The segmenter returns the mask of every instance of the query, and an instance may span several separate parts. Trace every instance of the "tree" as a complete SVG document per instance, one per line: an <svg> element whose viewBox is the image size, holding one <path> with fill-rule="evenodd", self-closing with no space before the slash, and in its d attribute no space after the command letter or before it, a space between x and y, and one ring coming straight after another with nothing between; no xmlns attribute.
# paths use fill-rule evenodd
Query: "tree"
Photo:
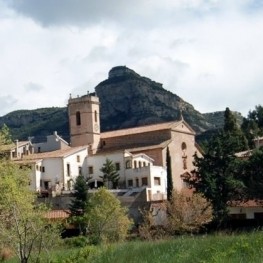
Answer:
<svg viewBox="0 0 263 263"><path fill-rule="evenodd" d="M79 175L76 179L76 181L74 185L73 198L69 207L71 215L74 216L82 216L84 213L87 205L88 199L88 193L87 184L85 179L83 175Z"/></svg>
<svg viewBox="0 0 263 263"><path fill-rule="evenodd" d="M170 200L171 200L172 196L173 188L172 171L171 164L171 158L170 154L169 147L167 147L166 155L166 159L167 175L167 199Z"/></svg>
<svg viewBox="0 0 263 263"><path fill-rule="evenodd" d="M214 220L219 224L223 222L228 217L228 208L229 202L243 199L245 190L245 186L241 177L242 171L240 163L243 161L239 159L233 154L229 153L224 144L224 137L218 137L210 141L206 153L201 157L195 156L194 166L197 168L192 172L190 177L185 179L195 190L195 192L203 194L206 199L211 202L213 209Z"/></svg>
<svg viewBox="0 0 263 263"><path fill-rule="evenodd" d="M0 145L2 144L7 145L12 143L12 137L9 129L7 125L5 123L0 130Z"/></svg>
<svg viewBox="0 0 263 263"><path fill-rule="evenodd" d="M103 174L104 175L100 177L103 179L104 186L105 185L107 181L108 185L108 189L109 187L109 182L113 183L112 184L113 189L116 189L118 185L119 177L119 175L116 169L116 167L114 163L110 160L107 157L105 162L100 170Z"/></svg>
<svg viewBox="0 0 263 263"><path fill-rule="evenodd" d="M262 200L263 198L263 147L261 147L253 150L251 155L246 159L243 161L244 165L243 164L244 171L243 171L245 179L244 182L247 187L247 193L248 199L255 199Z"/></svg>
<svg viewBox="0 0 263 263"><path fill-rule="evenodd" d="M79 175L76 179L74 186L73 198L71 202L69 207L70 211L70 221L78 226L79 231L81 234L85 234L86 228L86 224L83 216L87 208L88 202L88 193L87 184L85 179L83 175Z"/></svg>
<svg viewBox="0 0 263 263"><path fill-rule="evenodd" d="M213 217L212 214L212 207L211 203L206 200L202 195L197 193L193 194L189 192L183 191L181 192L173 191L171 200L167 202L167 220L168 220L166 228L170 233L175 234L190 233L197 232L206 224L210 223Z"/></svg>
<svg viewBox="0 0 263 263"><path fill-rule="evenodd" d="M41 205L36 205L35 195L28 188L29 183L28 174L29 170L19 167L12 163L6 161L4 162L0 162L0 189L1 193L0 198L0 244L10 247L18 257L21 263L25 263L34 258L38 262L41 253L44 249L48 253L48 249L56 239L58 237L58 233L55 227L48 222L45 216L47 209Z"/></svg>
<svg viewBox="0 0 263 263"><path fill-rule="evenodd" d="M194 164L196 168L192 173L190 177L185 179L195 190L197 192L203 194L205 198L210 201L213 207L214 219L218 224L222 223L228 216L228 207L232 201L243 200L246 196L246 186L244 183L244 172L242 166L243 160L236 157L235 153L247 149L247 143L244 135L238 126L235 118L229 109L230 108L226 108L225 115L225 121L224 130L210 140L208 144L205 152L202 157L195 156Z"/></svg>
<svg viewBox="0 0 263 263"><path fill-rule="evenodd" d="M87 223L89 232L92 238L98 242L119 241L125 239L130 228L132 223L127 214L127 209L121 206L120 202L114 195L104 188L101 188L97 191L90 197L89 202L88 209L85 214L85 219Z"/></svg>

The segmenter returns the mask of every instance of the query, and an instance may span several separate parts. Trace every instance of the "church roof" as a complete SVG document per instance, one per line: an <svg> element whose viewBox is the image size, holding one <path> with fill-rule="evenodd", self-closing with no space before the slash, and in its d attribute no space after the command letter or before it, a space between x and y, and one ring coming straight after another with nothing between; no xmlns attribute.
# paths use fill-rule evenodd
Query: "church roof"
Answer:
<svg viewBox="0 0 263 263"><path fill-rule="evenodd" d="M175 121L162 123L158 124L148 125L130 128L117 130L106 132L101 133L101 139L111 138L116 137L128 135L130 135L142 133L157 131L166 130L174 130L176 131L179 125L183 123L189 130L189 132L195 134L194 130L183 120L179 120L181 121Z"/></svg>

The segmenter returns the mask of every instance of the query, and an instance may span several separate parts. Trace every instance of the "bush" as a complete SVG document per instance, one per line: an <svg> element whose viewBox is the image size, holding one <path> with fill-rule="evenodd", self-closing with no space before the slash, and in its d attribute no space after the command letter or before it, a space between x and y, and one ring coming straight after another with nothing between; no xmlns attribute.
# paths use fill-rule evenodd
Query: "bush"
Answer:
<svg viewBox="0 0 263 263"><path fill-rule="evenodd" d="M64 239L65 246L66 244L68 247L72 247L72 248L74 247L81 248L86 246L90 244L88 238L84 236L76 236L78 237L73 237Z"/></svg>

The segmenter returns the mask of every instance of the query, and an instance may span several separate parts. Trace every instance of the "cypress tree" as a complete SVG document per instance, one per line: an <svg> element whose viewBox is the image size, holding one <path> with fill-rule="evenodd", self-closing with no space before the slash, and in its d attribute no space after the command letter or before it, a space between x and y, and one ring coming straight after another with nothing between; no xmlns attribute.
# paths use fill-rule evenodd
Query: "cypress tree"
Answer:
<svg viewBox="0 0 263 263"><path fill-rule="evenodd" d="M172 197L173 187L172 172L171 163L171 159L169 147L167 147L166 155L166 159L167 175L167 197L168 201L170 201Z"/></svg>

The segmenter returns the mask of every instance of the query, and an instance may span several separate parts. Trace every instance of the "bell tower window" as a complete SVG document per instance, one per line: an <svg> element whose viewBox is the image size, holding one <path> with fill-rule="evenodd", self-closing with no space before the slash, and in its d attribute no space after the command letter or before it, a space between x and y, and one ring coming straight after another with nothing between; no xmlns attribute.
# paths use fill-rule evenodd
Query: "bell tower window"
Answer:
<svg viewBox="0 0 263 263"><path fill-rule="evenodd" d="M79 126L81 125L81 115L79 111L77 111L76 114L76 125Z"/></svg>
<svg viewBox="0 0 263 263"><path fill-rule="evenodd" d="M95 122L97 122L97 111L95 109L94 116Z"/></svg>

